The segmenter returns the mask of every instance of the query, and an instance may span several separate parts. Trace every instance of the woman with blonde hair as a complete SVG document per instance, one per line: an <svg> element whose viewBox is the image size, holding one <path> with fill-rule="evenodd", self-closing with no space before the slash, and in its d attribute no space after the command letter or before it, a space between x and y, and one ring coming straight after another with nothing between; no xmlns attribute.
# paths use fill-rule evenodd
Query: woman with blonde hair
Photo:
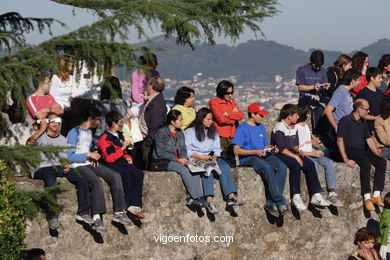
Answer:
<svg viewBox="0 0 390 260"><path fill-rule="evenodd" d="M50 93L55 99L58 104L64 109L70 108L70 99L72 91L72 85L73 81L71 73L74 69L74 61L72 57L68 56L63 56L60 60L57 73L53 75L52 79L52 83Z"/></svg>

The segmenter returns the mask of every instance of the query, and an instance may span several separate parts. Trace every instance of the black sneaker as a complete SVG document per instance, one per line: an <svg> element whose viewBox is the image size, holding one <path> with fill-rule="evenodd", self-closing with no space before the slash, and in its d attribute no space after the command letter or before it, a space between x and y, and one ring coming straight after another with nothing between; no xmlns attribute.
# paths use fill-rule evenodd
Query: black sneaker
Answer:
<svg viewBox="0 0 390 260"><path fill-rule="evenodd" d="M245 203L239 200L235 197L227 199L227 206L243 206L244 204Z"/></svg>
<svg viewBox="0 0 390 260"><path fill-rule="evenodd" d="M278 207L279 211L281 216L282 216L286 215L289 211L289 209L287 205L281 205L279 206Z"/></svg>
<svg viewBox="0 0 390 260"><path fill-rule="evenodd" d="M265 205L264 208L268 213L277 218L280 216L279 211L277 206L275 206Z"/></svg>

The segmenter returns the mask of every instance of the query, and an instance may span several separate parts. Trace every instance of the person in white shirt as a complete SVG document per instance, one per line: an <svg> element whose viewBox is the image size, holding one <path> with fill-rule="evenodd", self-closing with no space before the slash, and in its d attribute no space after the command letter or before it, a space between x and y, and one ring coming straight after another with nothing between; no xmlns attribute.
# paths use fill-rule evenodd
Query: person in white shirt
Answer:
<svg viewBox="0 0 390 260"><path fill-rule="evenodd" d="M315 136L311 132L307 123L311 117L311 111L310 107L306 106L299 109L299 118L296 125L297 128L299 145L298 149L300 156L304 156L310 159L315 165L317 173L320 173L320 165L324 167L325 171L325 177L327 186L328 194L327 200L334 206L339 207L343 206L343 203L337 198L336 187L336 183L334 163L333 161L324 155L325 148L321 141Z"/></svg>

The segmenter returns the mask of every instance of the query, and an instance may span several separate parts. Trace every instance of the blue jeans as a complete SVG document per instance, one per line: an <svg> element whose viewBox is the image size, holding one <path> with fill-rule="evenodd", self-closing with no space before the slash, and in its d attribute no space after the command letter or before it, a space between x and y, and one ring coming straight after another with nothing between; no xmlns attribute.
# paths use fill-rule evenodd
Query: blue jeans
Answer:
<svg viewBox="0 0 390 260"><path fill-rule="evenodd" d="M226 199L228 195L232 193L236 193L237 192L233 179L230 166L223 160L219 158L217 158L217 163L218 165L221 170L221 175L219 176L218 177L220 184L222 188L222 194ZM208 176L202 176L202 180L204 192L204 197L210 196L214 196L214 175L217 175L214 172Z"/></svg>
<svg viewBox="0 0 390 260"><path fill-rule="evenodd" d="M329 189L333 189L333 191L336 187L336 180L335 173L334 164L332 160L324 156L320 157L308 157L310 160L314 162L316 169L316 170L319 175L320 171L320 165L324 167L325 171L325 176L327 188L329 191Z"/></svg>
<svg viewBox="0 0 390 260"><path fill-rule="evenodd" d="M272 206L276 206L285 205L287 202L283 195L285 185L287 166L275 156L271 155L266 157L250 156L247 157L242 160L242 166L253 167L256 173L261 176L265 185L266 195L266 204Z"/></svg>
<svg viewBox="0 0 390 260"><path fill-rule="evenodd" d="M279 153L275 155L282 161L286 164L290 171L289 177L290 185L290 189L291 195L297 194L301 194L301 171L303 171L310 196L323 191L320 185L314 163L310 160L309 160L307 156L302 157L301 159L303 163L303 167L300 166L296 159Z"/></svg>
<svg viewBox="0 0 390 260"><path fill-rule="evenodd" d="M167 168L168 171L172 171L176 172L181 175L182 179L183 182L187 191L187 192L192 199L198 199L203 196L202 195L200 184L200 178L199 174L192 174L188 169L186 166L174 161L170 161ZM188 194L187 197L188 199Z"/></svg>

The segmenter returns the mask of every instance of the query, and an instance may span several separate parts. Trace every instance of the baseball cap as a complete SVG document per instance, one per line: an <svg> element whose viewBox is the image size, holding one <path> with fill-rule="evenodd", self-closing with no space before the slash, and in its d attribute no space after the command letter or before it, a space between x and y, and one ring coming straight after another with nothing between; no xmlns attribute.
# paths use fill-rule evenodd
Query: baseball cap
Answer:
<svg viewBox="0 0 390 260"><path fill-rule="evenodd" d="M264 116L270 113L266 110L265 109L260 103L253 103L249 105L247 111L249 113L257 113Z"/></svg>

